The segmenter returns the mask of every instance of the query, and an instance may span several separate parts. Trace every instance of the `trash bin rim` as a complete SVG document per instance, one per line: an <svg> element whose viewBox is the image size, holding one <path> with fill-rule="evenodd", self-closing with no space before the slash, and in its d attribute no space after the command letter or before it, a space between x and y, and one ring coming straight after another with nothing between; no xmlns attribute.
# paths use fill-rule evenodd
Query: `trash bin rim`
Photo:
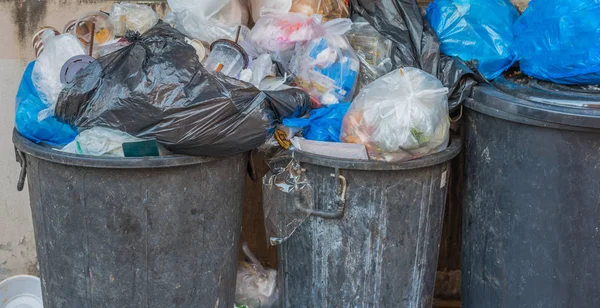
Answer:
<svg viewBox="0 0 600 308"><path fill-rule="evenodd" d="M413 160L398 162L388 162L372 160L362 160L342 159L300 151L294 151L294 157L301 162L328 167L343 169L373 171L384 171L409 170L430 167L446 162L456 157L461 150L462 146L462 142L459 136L451 134L450 139L450 143L447 148L437 153L430 154Z"/></svg>
<svg viewBox="0 0 600 308"><path fill-rule="evenodd" d="M156 168L163 168L185 166L201 164L223 159L218 157L206 157L178 155L154 157L131 157L125 158L102 156L82 155L63 152L34 143L23 136L15 129L13 131L13 143L16 149L28 155L44 160L60 164L82 167L116 169L133 169Z"/></svg>

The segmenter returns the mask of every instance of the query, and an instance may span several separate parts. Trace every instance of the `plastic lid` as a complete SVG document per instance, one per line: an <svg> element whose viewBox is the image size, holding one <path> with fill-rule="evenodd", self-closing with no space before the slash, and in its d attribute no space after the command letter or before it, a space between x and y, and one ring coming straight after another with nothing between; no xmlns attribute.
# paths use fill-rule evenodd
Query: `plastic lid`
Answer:
<svg viewBox="0 0 600 308"><path fill-rule="evenodd" d="M5 308L43 308L41 289L41 283L39 277L24 275L17 275L0 282L0 307Z"/></svg>
<svg viewBox="0 0 600 308"><path fill-rule="evenodd" d="M87 55L78 55L71 58L65 62L61 69L60 75L60 79L62 83L69 84L73 81L78 72L79 72L96 60L92 57Z"/></svg>
<svg viewBox="0 0 600 308"><path fill-rule="evenodd" d="M492 85L476 86L473 91L472 100L467 100L466 107L486 114L507 120L541 126L546 126L553 124L560 126L565 129L595 129L600 128L600 86L566 86L538 80L519 74L506 74L494 81Z"/></svg>

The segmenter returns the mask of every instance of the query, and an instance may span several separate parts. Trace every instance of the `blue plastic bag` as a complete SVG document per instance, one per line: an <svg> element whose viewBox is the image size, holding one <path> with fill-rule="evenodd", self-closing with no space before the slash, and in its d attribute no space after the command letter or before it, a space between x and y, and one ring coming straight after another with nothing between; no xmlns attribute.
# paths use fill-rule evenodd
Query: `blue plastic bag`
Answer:
<svg viewBox="0 0 600 308"><path fill-rule="evenodd" d="M305 138L311 140L336 142L340 142L340 133L343 119L349 108L352 103L341 103L325 106L311 111L308 118L285 118L283 121L283 125L295 128L303 128L303 133Z"/></svg>
<svg viewBox="0 0 600 308"><path fill-rule="evenodd" d="M426 19L438 35L441 44L440 48L443 53L450 56L456 56L466 61L477 60L478 64L478 70L489 80L496 78L518 60L514 48L513 24L519 16L517 9L513 6L509 0L436 0L427 7Z"/></svg>
<svg viewBox="0 0 600 308"><path fill-rule="evenodd" d="M516 51L521 60L521 71L528 75L539 79L546 80L561 84L600 84L600 2L596 0L532 0L528 7L514 25Z"/></svg>
<svg viewBox="0 0 600 308"><path fill-rule="evenodd" d="M27 67L23 75L16 97L16 104L15 127L19 133L28 139L37 143L43 142L52 145L58 146L70 143L78 135L78 131L69 125L59 121L54 117L50 117L38 122L38 115L40 111L45 110L48 106L44 104L41 100L37 90L34 86L31 77L35 61L32 61Z"/></svg>

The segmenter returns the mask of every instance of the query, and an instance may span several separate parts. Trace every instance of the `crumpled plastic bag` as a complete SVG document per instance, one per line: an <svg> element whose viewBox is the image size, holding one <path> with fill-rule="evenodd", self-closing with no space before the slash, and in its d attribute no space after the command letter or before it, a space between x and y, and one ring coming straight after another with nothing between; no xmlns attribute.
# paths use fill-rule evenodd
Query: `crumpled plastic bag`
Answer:
<svg viewBox="0 0 600 308"><path fill-rule="evenodd" d="M123 147L123 143L143 141L142 139L136 138L126 133L113 129L101 127L94 127L83 131L70 143L61 149L61 151L75 154L99 156L105 156L124 157Z"/></svg>
<svg viewBox="0 0 600 308"><path fill-rule="evenodd" d="M304 44L298 44L290 63L290 70L295 75L294 84L307 90L320 104L327 105L343 102L350 102L354 96L360 69L360 63L357 56L344 35L350 28L351 22L347 19L339 19L326 23L330 25L335 22L337 26L328 28L323 36L314 39Z"/></svg>
<svg viewBox="0 0 600 308"><path fill-rule="evenodd" d="M246 242L242 243L242 249L250 261L250 263L243 261L239 263L237 274L235 299L236 305L242 305L248 308L268 308L273 306L277 300L278 296L277 287L277 271L273 269L265 269L250 250Z"/></svg>
<svg viewBox="0 0 600 308"><path fill-rule="evenodd" d="M114 34L117 36L124 36L128 30L137 31L142 34L154 26L158 22L159 18L152 8L146 5L142 5L130 3L114 3L110 15L110 19L114 27Z"/></svg>
<svg viewBox="0 0 600 308"><path fill-rule="evenodd" d="M60 93L65 85L60 81L60 73L63 65L71 58L78 55L86 54L86 51L77 38L70 34L62 34L57 36L50 30L46 30L42 35L42 40L44 44L44 49L35 63L32 75L33 83L40 94L41 101L49 108L39 113L39 120L41 121L49 117L54 115L54 108Z"/></svg>
<svg viewBox="0 0 600 308"><path fill-rule="evenodd" d="M288 13L292 5L292 0L248 0L249 7L253 21L256 22L261 16L267 12Z"/></svg>
<svg viewBox="0 0 600 308"><path fill-rule="evenodd" d="M361 16L380 32L384 36L392 41L392 60L394 69L404 67L413 67L418 68L437 77L449 91L448 99L450 110L455 110L469 97L473 86L479 82L486 82L486 80L478 75L460 59L440 54L439 41L434 31L424 20L416 1L410 0L350 0L353 15Z"/></svg>
<svg viewBox="0 0 600 308"><path fill-rule="evenodd" d="M290 161L284 158L275 159L269 163L271 169L263 178L263 188L262 192L266 234L269 242L273 246L278 245L290 237L293 233L311 214L314 207L314 191L302 169L298 161L293 159Z"/></svg>
<svg viewBox="0 0 600 308"><path fill-rule="evenodd" d="M305 42L313 39L322 37L327 33L335 34L338 33L344 34L350 27L352 22L347 19L338 19L322 23L322 18L319 14L310 17L303 14L295 13L278 13L268 12L259 19L251 30L250 39L252 42L265 50L272 52L279 52L293 49L297 43Z"/></svg>
<svg viewBox="0 0 600 308"><path fill-rule="evenodd" d="M39 113L47 108L40 98L37 90L33 84L32 79L32 72L36 62L29 63L23 75L16 97L15 126L18 132L26 138L36 143L44 143L55 146L60 146L69 143L76 137L78 133L77 129L56 119L55 117L48 117L40 121L38 118Z"/></svg>
<svg viewBox="0 0 600 308"><path fill-rule="evenodd" d="M449 130L450 124L448 114L447 96L448 90L432 75L418 69L409 67L395 70L363 88L353 102L343 121L341 137L342 142L364 144L371 159L387 161L398 161L414 159L429 154L441 151L447 147L449 139Z"/></svg>
<svg viewBox="0 0 600 308"><path fill-rule="evenodd" d="M344 117L350 107L351 103L341 103L337 104L331 105L311 110L309 118L285 118L283 121L283 125L293 128L302 128L304 138L311 140L336 142L340 142L340 133Z"/></svg>
<svg viewBox="0 0 600 308"><path fill-rule="evenodd" d="M261 92L251 85L218 73L212 74L206 71L199 62L194 48L185 42L185 36L165 23L161 22L139 38L131 38L132 44L97 60L80 72L72 83L61 94L55 113L63 120L80 128L89 128L99 126L116 129L143 139L154 139L168 150L180 154L207 156L230 156L250 150L263 144L283 117L304 115L311 109L311 100L308 94L298 89L269 92Z"/></svg>
<svg viewBox="0 0 600 308"><path fill-rule="evenodd" d="M476 60L478 70L489 80L493 80L510 67L518 60L514 50L514 41L512 25L519 16L517 9L507 0L436 0L427 7L426 18L437 34L441 44L440 49L445 55L457 56L463 60L468 61Z"/></svg>
<svg viewBox="0 0 600 308"><path fill-rule="evenodd" d="M347 1L343 0L292 0L292 4L289 11L292 12L302 13L309 16L317 14L322 16L326 20L330 20L338 18L345 18L349 16L349 11Z"/></svg>
<svg viewBox="0 0 600 308"><path fill-rule="evenodd" d="M355 51L360 61L361 66L359 78L361 86L365 86L393 70L393 65L391 59L391 41L387 39L383 36L367 22L356 22L355 20L350 31L346 35L351 46Z"/></svg>
<svg viewBox="0 0 600 308"><path fill-rule="evenodd" d="M243 70L240 74L240 79L250 83L256 87L262 90L260 87L261 82L268 76L274 76L273 69L273 63L269 54L261 55L250 63L248 68Z"/></svg>
<svg viewBox="0 0 600 308"><path fill-rule="evenodd" d="M234 40L239 26L245 28L248 22L249 14L247 9L240 0L208 0L204 1L186 0L168 0L168 4L172 11L170 18L175 24L177 29L181 32L192 38L211 43L219 39L227 39Z"/></svg>
<svg viewBox="0 0 600 308"><path fill-rule="evenodd" d="M515 46L517 53L520 58L520 67L522 72L532 77L560 84L580 84L585 85L600 84L600 30L600 2L593 0L576 0L564 1L550 0L546 1L532 0L527 8L514 24Z"/></svg>

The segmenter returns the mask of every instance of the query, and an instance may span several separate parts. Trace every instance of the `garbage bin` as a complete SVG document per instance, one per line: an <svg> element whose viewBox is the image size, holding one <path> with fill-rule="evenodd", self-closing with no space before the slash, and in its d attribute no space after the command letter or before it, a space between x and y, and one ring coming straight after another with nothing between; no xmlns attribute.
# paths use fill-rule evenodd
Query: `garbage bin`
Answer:
<svg viewBox="0 0 600 308"><path fill-rule="evenodd" d="M110 308L143 307L233 307L235 290L238 250L242 216L242 197L246 173L247 159L245 155L223 158L211 158L180 156L133 158L112 158L75 155L61 152L32 143L14 131L13 140L22 164L21 181L27 176L45 308L70 307Z"/></svg>
<svg viewBox="0 0 600 308"><path fill-rule="evenodd" d="M580 307L600 307L600 233L600 108L600 93L593 87L567 87L521 77L497 79L494 86L478 86L465 106L465 153L462 272L462 303L465 308L500 308L538 307L551 308Z"/></svg>
<svg viewBox="0 0 600 308"><path fill-rule="evenodd" d="M459 153L462 144L458 138L452 138L449 147L441 152L410 161L395 163L371 161L342 160L301 152L294 153L314 191L314 212L279 248L279 282L281 307L431 307L441 233L441 227L447 192L447 180L449 176L449 161Z"/></svg>

